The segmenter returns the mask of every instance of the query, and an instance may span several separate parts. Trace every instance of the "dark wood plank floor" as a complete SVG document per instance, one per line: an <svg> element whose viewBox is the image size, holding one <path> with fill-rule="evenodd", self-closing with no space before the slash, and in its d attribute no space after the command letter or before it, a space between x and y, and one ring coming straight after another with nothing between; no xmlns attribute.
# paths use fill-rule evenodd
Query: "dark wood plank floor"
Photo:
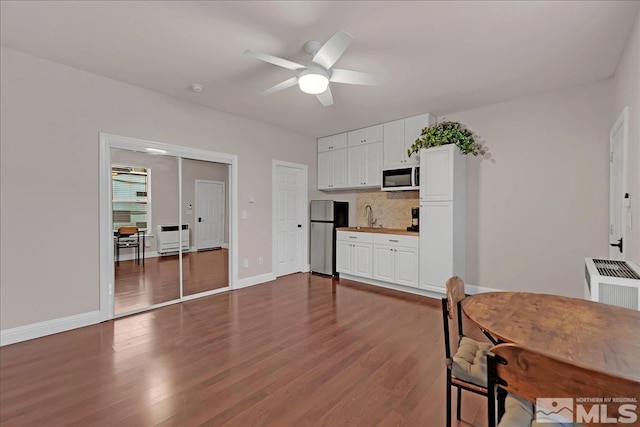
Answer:
<svg viewBox="0 0 640 427"><path fill-rule="evenodd" d="M266 284L185 302L129 317L0 348L0 425L5 426L195 426L199 425L260 426L349 426L444 426L445 372L440 302L363 285L307 274L294 274ZM486 399L469 393L463 395L463 420L458 426L486 426Z"/></svg>
<svg viewBox="0 0 640 427"><path fill-rule="evenodd" d="M179 299L179 258L176 254L167 256L147 258L144 264L137 264L134 260L122 261L115 268L115 313L118 314L164 302ZM228 249L223 249L209 251L184 253L182 257L183 267L183 291L185 296L221 288L228 286Z"/></svg>

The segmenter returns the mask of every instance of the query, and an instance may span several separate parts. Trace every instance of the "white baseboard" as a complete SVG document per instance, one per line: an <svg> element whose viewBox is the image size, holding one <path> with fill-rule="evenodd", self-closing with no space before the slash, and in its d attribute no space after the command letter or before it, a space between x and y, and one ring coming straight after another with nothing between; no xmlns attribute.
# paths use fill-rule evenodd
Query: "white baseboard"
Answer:
<svg viewBox="0 0 640 427"><path fill-rule="evenodd" d="M240 278L232 289L238 289L256 285L267 282L275 280L277 278L273 272L269 272L264 274L250 277L241 279Z"/></svg>
<svg viewBox="0 0 640 427"><path fill-rule="evenodd" d="M123 261L135 260L136 259L134 251L133 253L120 253L120 260ZM157 251L145 251L145 258L154 258L160 256ZM228 249L229 246L228 243L223 243L221 247L224 249ZM194 247L190 247L188 252L197 252L197 249ZM171 254L174 255L178 253L176 252Z"/></svg>
<svg viewBox="0 0 640 427"><path fill-rule="evenodd" d="M3 346L45 336L99 323L103 320L100 315L99 310L85 313L36 323L8 329L0 331L0 346Z"/></svg>
<svg viewBox="0 0 640 427"><path fill-rule="evenodd" d="M125 254L121 253L120 256L120 261L124 261L135 260L136 258L135 253L129 253ZM148 258L152 258L157 257L160 255L155 251L145 251L145 259Z"/></svg>
<svg viewBox="0 0 640 427"><path fill-rule="evenodd" d="M302 272L307 273L308 271L309 273L311 268L310 264L307 264L303 266L303 268Z"/></svg>
<svg viewBox="0 0 640 427"><path fill-rule="evenodd" d="M470 295L481 293L492 292L504 292L504 290L485 287L472 285L468 284L465 283L465 292Z"/></svg>
<svg viewBox="0 0 640 427"><path fill-rule="evenodd" d="M340 274L340 278L382 287L428 297L438 299L445 298L444 289L429 286L425 289L408 287L404 286L372 279L349 275L347 274ZM501 292L502 290L465 284L465 292L470 295L488 292Z"/></svg>

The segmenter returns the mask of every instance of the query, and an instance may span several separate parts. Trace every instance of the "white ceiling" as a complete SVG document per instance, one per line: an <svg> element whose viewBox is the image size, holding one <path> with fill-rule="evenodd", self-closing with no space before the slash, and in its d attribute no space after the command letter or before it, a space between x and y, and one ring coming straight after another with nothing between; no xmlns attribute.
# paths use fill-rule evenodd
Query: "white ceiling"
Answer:
<svg viewBox="0 0 640 427"><path fill-rule="evenodd" d="M568 86L600 80L613 75L640 5L634 1L531 1L408 2L268 1L264 2L146 1L137 2L85 1L2 1L0 8L0 37L3 45L121 81L315 137L327 135L429 111L441 115ZM354 41L335 67L386 75L384 87L373 87L331 84L335 105L323 108L313 95L304 94L296 87L263 98L258 93L296 73L242 55L246 48L305 63L312 59L301 48L307 40L325 41L341 28L354 35ZM189 90L190 83L202 83L206 89L199 94Z"/></svg>

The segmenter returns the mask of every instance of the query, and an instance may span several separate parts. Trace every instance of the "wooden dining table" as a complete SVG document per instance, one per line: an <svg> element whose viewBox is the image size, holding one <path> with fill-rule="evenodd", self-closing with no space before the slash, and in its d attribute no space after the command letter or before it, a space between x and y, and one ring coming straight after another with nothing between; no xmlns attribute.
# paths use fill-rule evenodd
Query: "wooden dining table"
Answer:
<svg viewBox="0 0 640 427"><path fill-rule="evenodd" d="M640 382L640 312L611 305L562 296L520 292L491 292L468 296L462 303L462 310L468 318L486 332L500 341L522 345L550 355L634 380Z"/></svg>

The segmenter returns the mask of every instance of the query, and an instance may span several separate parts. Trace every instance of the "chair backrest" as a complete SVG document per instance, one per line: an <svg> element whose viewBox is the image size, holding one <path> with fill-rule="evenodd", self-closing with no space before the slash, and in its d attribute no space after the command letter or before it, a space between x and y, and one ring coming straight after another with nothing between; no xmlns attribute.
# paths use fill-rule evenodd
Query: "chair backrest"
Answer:
<svg viewBox="0 0 640 427"><path fill-rule="evenodd" d="M453 320L453 313L455 308L457 308L459 302L460 302L465 298L464 283L462 279L458 276L454 276L447 280L446 285L447 305L449 318Z"/></svg>
<svg viewBox="0 0 640 427"><path fill-rule="evenodd" d="M123 226L118 229L118 236L127 237L125 236L130 236L137 233L138 232L138 228L137 227L129 226Z"/></svg>
<svg viewBox="0 0 640 427"><path fill-rule="evenodd" d="M565 360L560 359L514 344L501 344L492 348L488 356L488 371L490 392L492 395L495 385L534 404L537 398L555 399L572 398L574 407L570 408L575 421L586 426L601 426L603 414L600 406L592 410L592 402L579 402L580 398L618 398L622 401L607 403L606 416L610 418L622 417L629 422L630 417L638 421L637 403L633 404L636 408L625 410L619 406L631 399L640 400L640 382L635 381ZM538 406L537 411L543 411L548 408L543 409Z"/></svg>
<svg viewBox="0 0 640 427"><path fill-rule="evenodd" d="M448 360L451 356L449 323L449 319L453 320L453 315L454 311L457 311L457 323L458 339L463 335L462 326L462 318L460 308L460 302L465 298L464 285L462 279L457 276L454 276L446 281L446 298L442 299L443 320L445 344L445 355Z"/></svg>

